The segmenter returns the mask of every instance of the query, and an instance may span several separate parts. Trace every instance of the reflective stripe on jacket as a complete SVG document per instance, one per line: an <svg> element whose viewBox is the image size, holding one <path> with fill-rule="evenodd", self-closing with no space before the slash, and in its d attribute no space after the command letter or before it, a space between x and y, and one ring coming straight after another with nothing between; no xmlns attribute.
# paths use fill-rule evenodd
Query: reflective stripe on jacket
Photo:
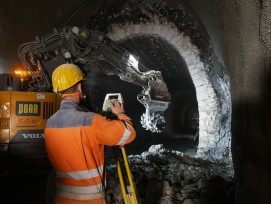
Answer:
<svg viewBox="0 0 271 204"><path fill-rule="evenodd" d="M63 100L61 103L60 109L52 116L48 119L45 130L45 143L48 156L52 164L56 171L57 190L83 194L96 193L103 191L104 169L104 145L109 146L124 145L134 140L136 134L129 117L124 114L118 116L119 120L109 120L102 116L91 112L84 112L77 104L67 100Z"/></svg>

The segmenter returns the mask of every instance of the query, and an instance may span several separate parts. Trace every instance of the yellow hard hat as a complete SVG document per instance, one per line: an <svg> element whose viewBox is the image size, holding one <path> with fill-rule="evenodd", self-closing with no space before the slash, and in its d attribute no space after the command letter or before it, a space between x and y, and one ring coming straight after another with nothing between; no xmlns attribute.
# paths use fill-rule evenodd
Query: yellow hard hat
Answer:
<svg viewBox="0 0 271 204"><path fill-rule="evenodd" d="M52 75L52 79L53 91L57 93L67 89L73 86L82 80L86 79L85 78L84 74L78 66L73 64L62 64L55 69Z"/></svg>

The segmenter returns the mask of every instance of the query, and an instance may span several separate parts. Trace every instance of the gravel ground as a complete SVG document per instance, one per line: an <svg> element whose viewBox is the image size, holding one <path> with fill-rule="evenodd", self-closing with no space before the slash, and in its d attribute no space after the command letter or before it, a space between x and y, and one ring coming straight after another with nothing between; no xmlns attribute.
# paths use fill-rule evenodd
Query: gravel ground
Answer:
<svg viewBox="0 0 271 204"><path fill-rule="evenodd" d="M233 168L231 164L221 164L213 163L192 157L189 155L179 152L171 150L167 150L161 145L152 145L148 152L144 152L140 155L130 155L128 158L130 168L132 172L138 195L138 200L143 204L153 204L157 203L170 204L178 203L191 204L232 204L234 199ZM108 157L107 173L108 189L107 193L108 203L123 203L123 200L114 158Z"/></svg>

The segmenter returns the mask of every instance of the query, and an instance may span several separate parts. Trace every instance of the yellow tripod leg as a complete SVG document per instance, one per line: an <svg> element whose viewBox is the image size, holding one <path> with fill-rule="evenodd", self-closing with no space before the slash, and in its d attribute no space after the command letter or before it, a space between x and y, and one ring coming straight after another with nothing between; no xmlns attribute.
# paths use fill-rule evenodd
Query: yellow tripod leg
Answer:
<svg viewBox="0 0 271 204"><path fill-rule="evenodd" d="M117 153L117 149L115 149L116 157L116 161L117 169L119 177L121 188L125 204L138 204L137 198L136 195L136 191L131 171L129 167L128 161L124 147L120 147L122 155L122 157L124 161L125 168L128 179L128 184L126 181L126 184L123 175L123 168L121 168L121 164L118 157Z"/></svg>
<svg viewBox="0 0 271 204"><path fill-rule="evenodd" d="M136 195L136 191L134 183L133 178L129 165L126 153L124 146L120 147L120 149L121 149L124 161L125 167L127 174L129 182L131 189L131 193L130 191L129 197L131 200L133 204L138 204L137 198Z"/></svg>
<svg viewBox="0 0 271 204"><path fill-rule="evenodd" d="M120 167L120 162L117 158L116 160L117 170L118 172L120 183L123 197L125 204L129 204L130 202L127 197L126 189L125 186L124 179L122 174L121 165Z"/></svg>

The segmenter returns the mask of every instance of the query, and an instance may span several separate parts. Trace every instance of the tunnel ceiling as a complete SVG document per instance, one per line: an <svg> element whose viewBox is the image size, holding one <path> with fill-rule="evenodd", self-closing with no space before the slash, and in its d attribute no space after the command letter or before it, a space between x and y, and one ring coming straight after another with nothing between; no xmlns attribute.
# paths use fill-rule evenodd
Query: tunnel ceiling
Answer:
<svg viewBox="0 0 271 204"><path fill-rule="evenodd" d="M124 1L88 1L72 0L68 1L62 0L48 0L34 1L28 0L24 1L16 0L13 1L3 0L0 7L0 33L1 37L0 42L0 58L1 72L7 72L15 66L19 64L17 53L17 50L20 44L33 40L37 35L41 36L53 31L53 28L60 28L68 24L82 25L86 23L91 16L96 14L100 9L110 7L109 10L112 12L122 7Z"/></svg>
<svg viewBox="0 0 271 204"><path fill-rule="evenodd" d="M67 25L74 25L81 26L86 25L91 29L96 29L107 33L110 27L111 19L115 18L116 14L122 10L123 14L118 16L115 20L119 22L127 20L135 22L142 18L148 18L144 12L155 11L162 2L158 1L149 1L152 8L150 6L142 5L142 1L123 1L125 0L112 1L104 0L100 1L84 0L86 1L72 0L68 1L60 0L34 1L28 0L24 1L16 0L10 1L5 0L1 1L0 14L0 32L1 36L0 45L1 62L7 65L1 67L10 69L15 65L19 63L17 55L17 49L20 44L33 40L37 36L41 36L53 31L54 28L60 28ZM184 25L183 29L190 33L192 26L190 25L186 25L182 22L188 21L188 16L185 16L181 11L173 10L170 15L168 14L168 18L172 18ZM179 8L180 4L176 1L167 1L170 2L176 2L172 5ZM194 31L193 35L198 35L198 33ZM130 11L125 13L125 10L129 10ZM162 11L161 12L167 13L168 11ZM139 6L134 6L135 3Z"/></svg>

